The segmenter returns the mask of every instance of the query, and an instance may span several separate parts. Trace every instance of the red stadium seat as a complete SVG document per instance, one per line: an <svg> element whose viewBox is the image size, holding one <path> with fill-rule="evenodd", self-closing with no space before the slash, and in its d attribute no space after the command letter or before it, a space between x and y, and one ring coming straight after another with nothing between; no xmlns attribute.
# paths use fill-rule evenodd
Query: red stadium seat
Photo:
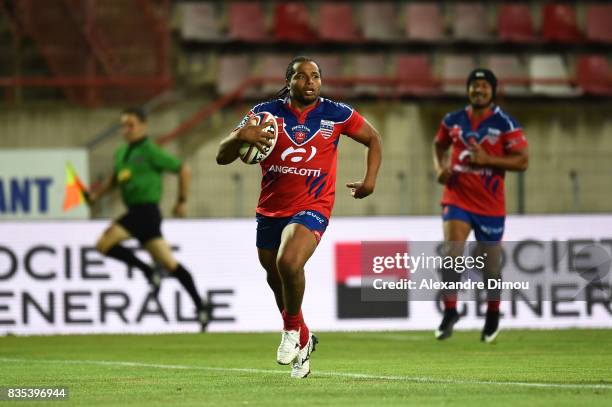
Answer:
<svg viewBox="0 0 612 407"><path fill-rule="evenodd" d="M532 93L553 96L577 96L579 92L573 87L567 65L562 56L553 54L530 55L529 64L529 73L531 81L531 89Z"/></svg>
<svg viewBox="0 0 612 407"><path fill-rule="evenodd" d="M303 3L294 2L276 4L275 9L274 21L275 39L280 42L303 43L309 43L316 40L316 36L310 25L310 19L308 10Z"/></svg>
<svg viewBox="0 0 612 407"><path fill-rule="evenodd" d="M386 90L387 88L381 85L382 84L367 82L371 79L383 79L387 77L386 67L387 67L385 54L381 53L371 53L367 54L360 54L356 55L353 61L353 77L356 77L354 89L358 95L367 95L378 96Z"/></svg>
<svg viewBox="0 0 612 407"><path fill-rule="evenodd" d="M552 42L565 43L575 43L581 41L581 36L578 29L576 13L571 5L563 3L549 3L544 6L543 10L542 33L544 40Z"/></svg>
<svg viewBox="0 0 612 407"><path fill-rule="evenodd" d="M407 38L411 40L428 41L436 41L443 38L443 21L438 4L422 3L410 3L405 6L406 23L405 30Z"/></svg>
<svg viewBox="0 0 612 407"><path fill-rule="evenodd" d="M262 57L260 68L259 76L267 78L274 79L274 81L264 83L261 89L265 94L272 94L278 91L285 83L285 75L288 63L292 60L293 56L292 54L267 54Z"/></svg>
<svg viewBox="0 0 612 407"><path fill-rule="evenodd" d="M476 68L476 64L473 55L445 55L442 60L442 73L443 89L445 93L454 94L465 95L466 91L466 81L469 74L472 70Z"/></svg>
<svg viewBox="0 0 612 407"><path fill-rule="evenodd" d="M338 86L336 86L332 83L328 82L328 78L340 79L344 76L343 69L343 62L341 56L335 53L333 54L315 54L310 56L319 64L322 76L322 87L321 91L322 95L342 95L346 93L345 88Z"/></svg>
<svg viewBox="0 0 612 407"><path fill-rule="evenodd" d="M504 54L502 55L491 55L487 57L485 66L492 70L498 79L499 83L499 93L509 95L523 95L529 93L528 82L529 82L525 67L517 56Z"/></svg>
<svg viewBox="0 0 612 407"><path fill-rule="evenodd" d="M612 43L612 5L606 4L592 4L587 6L586 19L586 36L588 40L597 42Z"/></svg>
<svg viewBox="0 0 612 407"><path fill-rule="evenodd" d="M607 58L602 55L583 55L578 58L577 65L577 73L576 77L578 85L580 86L585 93L597 95L612 95L612 73Z"/></svg>
<svg viewBox="0 0 612 407"><path fill-rule="evenodd" d="M384 41L392 41L399 37L396 24L397 14L394 3L388 2L366 2L361 7L361 24L363 36L369 40Z"/></svg>
<svg viewBox="0 0 612 407"><path fill-rule="evenodd" d="M251 63L249 57L246 55L243 54L239 55L223 55L219 57L219 61L217 79L217 92L220 94L226 94L233 91L245 80L251 75Z"/></svg>
<svg viewBox="0 0 612 407"><path fill-rule="evenodd" d="M264 14L262 8L262 4L257 2L233 2L229 4L229 37L233 39L248 42L263 42L268 39L265 24Z"/></svg>
<svg viewBox="0 0 612 407"><path fill-rule="evenodd" d="M433 77L431 64L427 55L421 54L402 54L397 56L396 69L396 76L400 82L397 88L398 92L402 95L416 95L420 96L433 95L440 93L439 84L437 80Z"/></svg>
<svg viewBox="0 0 612 407"><path fill-rule="evenodd" d="M353 12L351 4L347 2L339 3L321 3L319 7L319 15L318 19L319 27L319 38L324 41L343 42L357 42L359 38L353 18Z"/></svg>
<svg viewBox="0 0 612 407"><path fill-rule="evenodd" d="M533 21L531 13L530 6L526 4L521 4L505 3L499 6L498 15L498 36L501 41L520 43L526 43L534 40L534 32Z"/></svg>
<svg viewBox="0 0 612 407"><path fill-rule="evenodd" d="M480 41L488 39L490 36L490 28L486 11L483 5L478 3L459 3L454 5L453 22L453 37L456 39L463 40Z"/></svg>
<svg viewBox="0 0 612 407"><path fill-rule="evenodd" d="M219 40L221 36L217 11L215 5L211 3L186 3L181 5L182 16L181 21L181 36L184 40L209 41Z"/></svg>

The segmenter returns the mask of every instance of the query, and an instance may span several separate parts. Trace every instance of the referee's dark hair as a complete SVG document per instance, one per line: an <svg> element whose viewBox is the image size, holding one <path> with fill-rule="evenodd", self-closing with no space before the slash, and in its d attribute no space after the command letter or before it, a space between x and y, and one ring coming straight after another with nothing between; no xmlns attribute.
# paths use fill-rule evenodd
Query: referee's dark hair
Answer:
<svg viewBox="0 0 612 407"><path fill-rule="evenodd" d="M144 109L140 107L128 107L123 110L122 113L123 114L136 116L139 120L140 122L145 123L146 123L147 119L147 115Z"/></svg>

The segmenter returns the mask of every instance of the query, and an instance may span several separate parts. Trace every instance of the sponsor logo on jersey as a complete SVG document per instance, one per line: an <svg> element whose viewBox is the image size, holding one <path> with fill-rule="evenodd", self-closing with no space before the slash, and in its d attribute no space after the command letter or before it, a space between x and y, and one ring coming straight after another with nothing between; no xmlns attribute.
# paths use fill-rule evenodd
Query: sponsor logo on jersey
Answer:
<svg viewBox="0 0 612 407"><path fill-rule="evenodd" d="M503 232L504 230L504 226L498 227L492 227L484 225L479 225L479 226L481 230L482 231L487 234L499 234Z"/></svg>
<svg viewBox="0 0 612 407"><path fill-rule="evenodd" d="M469 166L469 163L472 157L471 151L467 149L465 149L459 154L458 159L458 161L463 164L468 164Z"/></svg>
<svg viewBox="0 0 612 407"><path fill-rule="evenodd" d="M326 220L317 214L311 211L305 211L305 214L313 218L321 224L324 224Z"/></svg>
<svg viewBox="0 0 612 407"><path fill-rule="evenodd" d="M299 212L294 216L303 216L305 215L315 219L318 223L324 225L327 221L327 219L319 215L319 214L309 210L304 210Z"/></svg>
<svg viewBox="0 0 612 407"><path fill-rule="evenodd" d="M333 121L325 120L321 120L320 125L320 132L324 139L328 139L333 135L334 127L334 123Z"/></svg>
<svg viewBox="0 0 612 407"><path fill-rule="evenodd" d="M317 151L316 147L310 145L310 153L308 153L307 149L302 147L296 148L290 146L281 153L281 158L284 162L287 158L288 160L294 163L301 162L306 158L305 162L308 162L316 155Z"/></svg>
<svg viewBox="0 0 612 407"><path fill-rule="evenodd" d="M454 172L475 174L483 176L493 176L493 169L489 168L482 168L470 166L469 164L465 165L459 164L455 164L451 167Z"/></svg>
<svg viewBox="0 0 612 407"><path fill-rule="evenodd" d="M283 174L291 174L308 177L319 177L321 174L321 168L316 169L306 168L301 168L289 166L276 165L272 165L267 169L267 173L273 172Z"/></svg>

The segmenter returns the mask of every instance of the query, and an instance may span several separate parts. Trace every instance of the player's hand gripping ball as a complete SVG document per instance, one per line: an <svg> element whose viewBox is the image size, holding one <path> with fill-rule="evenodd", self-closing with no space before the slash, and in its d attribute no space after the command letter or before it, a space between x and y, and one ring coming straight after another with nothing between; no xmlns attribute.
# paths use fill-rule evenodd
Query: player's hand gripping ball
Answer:
<svg viewBox="0 0 612 407"><path fill-rule="evenodd" d="M270 121L270 124L261 130L273 136L271 139L272 145L271 146L263 145L263 151L261 151L253 144L247 143L245 142L241 147L239 151L239 155L242 161L248 164L255 164L261 162L269 156L273 150L277 140L278 134L278 129L276 119L270 112L259 112L250 119L250 124L258 126Z"/></svg>

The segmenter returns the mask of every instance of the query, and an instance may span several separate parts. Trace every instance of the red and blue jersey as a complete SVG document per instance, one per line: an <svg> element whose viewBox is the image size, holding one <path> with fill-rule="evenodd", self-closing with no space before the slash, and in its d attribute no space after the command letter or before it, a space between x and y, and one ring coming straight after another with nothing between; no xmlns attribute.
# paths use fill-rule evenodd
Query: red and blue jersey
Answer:
<svg viewBox="0 0 612 407"><path fill-rule="evenodd" d="M291 216L303 210L315 210L329 218L334 204L335 190L337 151L340 135L344 134L350 137L360 130L364 122L363 117L350 106L320 97L316 103L302 112L297 111L289 103L288 99L279 99L259 104L253 107L238 127L244 126L252 115L265 111L270 113L276 117L279 135L272 153L260 163L262 171L261 192L256 212L261 215L273 217L284 217Z"/></svg>
<svg viewBox="0 0 612 407"><path fill-rule="evenodd" d="M451 169L453 174L445 186L441 203L445 205L453 205L476 214L491 216L502 216L506 214L504 185L505 171L500 169L471 167L469 163L469 147L472 140L480 144L488 155L501 156L527 148L527 142L522 129L518 123L498 106L494 106L487 114L478 120L473 119L471 106L461 110L447 114L442 121L436 135L436 142L445 147L452 147L451 156Z"/></svg>

